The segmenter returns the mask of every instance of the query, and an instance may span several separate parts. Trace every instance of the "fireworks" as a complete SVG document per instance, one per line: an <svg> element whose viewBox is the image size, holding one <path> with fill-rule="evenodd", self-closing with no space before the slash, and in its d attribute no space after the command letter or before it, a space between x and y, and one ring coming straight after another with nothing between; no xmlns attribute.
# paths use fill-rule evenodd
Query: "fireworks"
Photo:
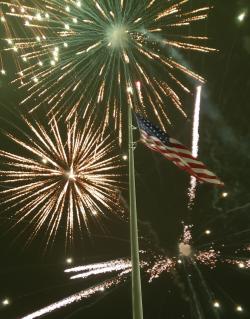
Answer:
<svg viewBox="0 0 250 319"><path fill-rule="evenodd" d="M192 234L193 225L185 225L183 233L178 243L176 255L171 257L164 254L159 254L149 249L146 251L140 251L141 269L146 276L149 283L159 278L164 274L172 274L174 277L176 272L185 274L183 284L186 280L188 292L192 306L195 310L192 314L195 318L199 318L203 312L202 303L200 299L199 289L201 288L206 295L206 302L210 302L211 310L214 314L213 318L217 318L215 310L221 307L221 303L215 299L206 282L200 266L208 267L213 270L220 265L228 264L233 265L246 270L250 267L249 259L233 258L227 258L226 254L213 247L213 243L209 244L209 249L199 248L198 244L194 242ZM65 307L69 305L97 295L101 292L105 292L129 280L131 269L131 261L125 257L103 262L84 265L66 269L65 273L70 274L70 280L95 278L98 280L106 275L106 279L102 282L75 294L61 300L23 317L23 319L33 319ZM243 306L235 304L235 312L243 312ZM192 273L194 277L198 276L198 282L192 279ZM242 250L247 251L248 246Z"/></svg>
<svg viewBox="0 0 250 319"><path fill-rule="evenodd" d="M86 266L82 266L69 269L68 269L64 272L70 273L74 273L78 272L79 274L72 276L71 279L84 278L82 279L87 278L91 276L101 274L118 272L125 273L128 271L130 272L131 268L131 264L130 260L126 259L117 259L119 260L115 260L107 262L95 264L91 264Z"/></svg>
<svg viewBox="0 0 250 319"><path fill-rule="evenodd" d="M197 86L197 90L194 113L193 118L193 123L192 150L192 154L195 158L196 157L198 156L199 146L199 136L200 108L201 98L202 86ZM188 191L189 199L189 206L188 204L189 209L191 209L195 199L196 191L197 181L195 177L191 176L190 181L190 186Z"/></svg>
<svg viewBox="0 0 250 319"><path fill-rule="evenodd" d="M58 309L60 309L68 306L72 304L89 298L99 292L99 293L104 291L106 289L111 288L111 287L119 284L123 281L123 277L119 277L112 280L107 280L101 284L93 286L93 287L81 291L58 302L56 302L37 311L24 317L21 318L24 319L33 319L38 318L46 314L48 314Z"/></svg>
<svg viewBox="0 0 250 319"><path fill-rule="evenodd" d="M53 240L62 222L66 229L66 239L72 241L75 227L82 231L84 225L89 232L90 221L100 223L100 217L108 211L117 212L122 212L119 203L119 188L120 182L118 182L120 162L119 156L114 154L115 143L108 137L100 138L99 130L94 127L90 119L83 125L78 123L77 116L75 119L67 123L65 133L65 124L60 126L54 118L47 126L24 119L28 132L23 134L23 138L18 138L8 133L8 136L21 153L12 153L2 150L0 152L1 160L3 164L1 171L1 182L6 188L0 192L2 204L7 211L15 209L16 213L17 224L26 220L28 224L33 226L32 233L30 240L34 238L40 230L45 230L48 240Z"/></svg>
<svg viewBox="0 0 250 319"><path fill-rule="evenodd" d="M14 54L18 71L18 77L16 81L22 87L27 88L28 96L22 103L37 99L36 105L32 107L31 111L44 103L48 105L51 112L61 115L65 112L69 118L85 103L87 112L96 107L104 112L103 117L105 126L113 118L121 142L122 122L124 110L129 104L145 114L145 104L149 113L151 109L161 124L169 120L166 114L166 106L171 102L185 115L182 104L181 92L190 93L186 76L203 83L203 78L189 69L181 51L188 50L202 52L209 52L214 50L202 44L208 39L200 34L189 35L190 24L206 19L210 7L203 7L191 10L187 1L176 0L171 4L164 1L145 1L129 2L114 0L108 2L102 1L74 1L32 0L28 5L22 0L11 4L2 0L2 22L5 27L6 35L6 51ZM69 115L65 110L70 106Z"/></svg>

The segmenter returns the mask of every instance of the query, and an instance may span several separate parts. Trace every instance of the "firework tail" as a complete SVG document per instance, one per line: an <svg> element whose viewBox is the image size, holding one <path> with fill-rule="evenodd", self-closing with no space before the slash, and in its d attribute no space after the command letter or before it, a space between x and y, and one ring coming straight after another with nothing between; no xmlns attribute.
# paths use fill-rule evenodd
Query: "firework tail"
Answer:
<svg viewBox="0 0 250 319"><path fill-rule="evenodd" d="M132 299L133 315L133 319L143 319L142 297L141 290L140 263L139 258L138 226L137 223L137 215L136 196L135 181L134 158L134 152L133 133L132 118L132 114L131 105L128 108L128 134L129 166L129 197L130 219L130 235L131 251L132 273Z"/></svg>
<svg viewBox="0 0 250 319"><path fill-rule="evenodd" d="M194 112L193 119L193 123L192 144L192 154L195 158L196 157L198 156L199 146L199 125L201 98L202 86L198 86L196 89L196 96ZM191 211L192 209L194 204L195 196L196 198L196 193L197 181L195 177L191 176L190 182L190 186L188 191L189 199L188 207Z"/></svg>

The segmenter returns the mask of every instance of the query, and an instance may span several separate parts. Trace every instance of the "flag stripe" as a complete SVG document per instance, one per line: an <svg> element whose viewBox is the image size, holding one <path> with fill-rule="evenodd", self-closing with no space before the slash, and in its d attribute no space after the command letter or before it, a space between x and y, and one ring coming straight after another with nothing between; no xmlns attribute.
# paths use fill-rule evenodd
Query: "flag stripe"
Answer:
<svg viewBox="0 0 250 319"><path fill-rule="evenodd" d="M214 176L216 179L216 176L211 172L206 169L204 164L199 161L187 158L182 153L172 152L171 147L170 150L164 146L160 145L161 142L158 141L157 146L151 142L150 143L151 147L156 151L157 151L162 154L169 159L176 162L182 162L184 166L188 163L189 163L190 168L195 169L195 172L200 174L198 175L202 176L203 175L204 177L209 176L209 177ZM145 138L141 141L143 141L145 145L148 145L148 141ZM184 162L183 158L184 156L185 160Z"/></svg>
<svg viewBox="0 0 250 319"><path fill-rule="evenodd" d="M141 136L141 141L149 148L161 154L166 158L171 161L177 166L181 169L186 171L190 174L194 176L199 180L205 182L212 183L218 185L223 185L223 184L214 173L210 171L206 168L205 164L200 161L192 155L192 154L185 146L175 139L170 137L164 132L145 119L140 116L137 116L137 120L139 125Z"/></svg>

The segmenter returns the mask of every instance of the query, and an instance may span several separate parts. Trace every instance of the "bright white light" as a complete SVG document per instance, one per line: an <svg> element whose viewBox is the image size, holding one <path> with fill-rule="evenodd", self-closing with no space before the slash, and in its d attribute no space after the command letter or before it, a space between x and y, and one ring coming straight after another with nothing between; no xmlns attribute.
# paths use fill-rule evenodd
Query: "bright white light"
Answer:
<svg viewBox="0 0 250 319"><path fill-rule="evenodd" d="M196 157L198 156L198 152L199 134L199 124L200 112L201 96L202 86L198 86L197 89L197 93L196 98L194 115L193 124L193 131L192 150L192 154L195 158Z"/></svg>
<svg viewBox="0 0 250 319"><path fill-rule="evenodd" d="M239 14L237 18L239 22L243 22L246 17L246 12L241 12L243 13Z"/></svg>
<svg viewBox="0 0 250 319"><path fill-rule="evenodd" d="M127 42L127 34L126 29L122 26L116 25L118 26L113 26L112 28L108 29L107 34L107 38L112 47L116 48L120 48L125 46Z"/></svg>
<svg viewBox="0 0 250 319"><path fill-rule="evenodd" d="M244 263L240 263L239 262L238 267L242 269L245 268L245 267Z"/></svg>
<svg viewBox="0 0 250 319"><path fill-rule="evenodd" d="M128 158L128 157L125 153L122 157L122 158L125 162Z"/></svg>
<svg viewBox="0 0 250 319"><path fill-rule="evenodd" d="M192 251L192 249L190 245L188 244L186 244L182 242L179 245L179 251L181 255L188 257L191 255Z"/></svg>
<svg viewBox="0 0 250 319"><path fill-rule="evenodd" d="M1 16L1 22L5 22L6 20L4 16Z"/></svg>
<svg viewBox="0 0 250 319"><path fill-rule="evenodd" d="M229 192L223 192L222 195L223 198L227 198L229 194L227 193Z"/></svg>
<svg viewBox="0 0 250 319"><path fill-rule="evenodd" d="M3 75L7 74L6 73L6 72L3 68L1 71L2 76Z"/></svg>
<svg viewBox="0 0 250 319"><path fill-rule="evenodd" d="M71 258L67 258L66 261L67 264L72 264L73 263L73 259Z"/></svg>
<svg viewBox="0 0 250 319"><path fill-rule="evenodd" d="M243 310L242 306L238 305L236 308L236 311L241 312L243 312Z"/></svg>
<svg viewBox="0 0 250 319"><path fill-rule="evenodd" d="M92 213L94 216L98 215L98 212L96 211L92 211Z"/></svg>
<svg viewBox="0 0 250 319"><path fill-rule="evenodd" d="M127 92L131 94L133 94L133 88L130 86L127 87Z"/></svg>
<svg viewBox="0 0 250 319"><path fill-rule="evenodd" d="M37 20L41 21L42 19L42 17L40 13L37 13L35 17L36 17Z"/></svg>
<svg viewBox="0 0 250 319"><path fill-rule="evenodd" d="M215 308L220 308L220 303L217 301L215 301L213 305L214 305Z"/></svg>
<svg viewBox="0 0 250 319"><path fill-rule="evenodd" d="M42 163L47 164L48 162L49 161L45 158L43 158L42 161Z"/></svg>
<svg viewBox="0 0 250 319"><path fill-rule="evenodd" d="M67 175L69 179L74 180L75 180L75 176L76 177L72 168L71 168L69 172L67 172L67 174L65 175Z"/></svg>
<svg viewBox="0 0 250 319"><path fill-rule="evenodd" d="M201 97L202 90L202 86L198 86L196 89L196 96L194 112L193 119L192 140L192 155L196 158L197 158L199 149L199 135L200 117ZM196 195L196 191L197 181L195 177L191 176L190 182L190 186L188 191L189 199L189 203L188 207L191 208L194 202Z"/></svg>
<svg viewBox="0 0 250 319"><path fill-rule="evenodd" d="M206 235L210 235L211 233L211 231L210 230L206 230L205 233Z"/></svg>
<svg viewBox="0 0 250 319"><path fill-rule="evenodd" d="M10 304L9 298L8 300L7 298L3 300L2 303L5 307L6 306Z"/></svg>

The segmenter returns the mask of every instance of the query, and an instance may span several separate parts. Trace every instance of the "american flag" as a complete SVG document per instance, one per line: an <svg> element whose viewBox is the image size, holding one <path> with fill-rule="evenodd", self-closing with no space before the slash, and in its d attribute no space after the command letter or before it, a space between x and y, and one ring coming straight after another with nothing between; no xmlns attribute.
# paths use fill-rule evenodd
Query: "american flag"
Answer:
<svg viewBox="0 0 250 319"><path fill-rule="evenodd" d="M185 146L175 139L171 137L165 132L137 113L136 116L141 135L141 140L146 146L155 151L161 154L181 169L187 171L191 175L197 178L197 180L214 184L221 186L224 185L213 172L209 171L204 164L192 155L192 154Z"/></svg>

